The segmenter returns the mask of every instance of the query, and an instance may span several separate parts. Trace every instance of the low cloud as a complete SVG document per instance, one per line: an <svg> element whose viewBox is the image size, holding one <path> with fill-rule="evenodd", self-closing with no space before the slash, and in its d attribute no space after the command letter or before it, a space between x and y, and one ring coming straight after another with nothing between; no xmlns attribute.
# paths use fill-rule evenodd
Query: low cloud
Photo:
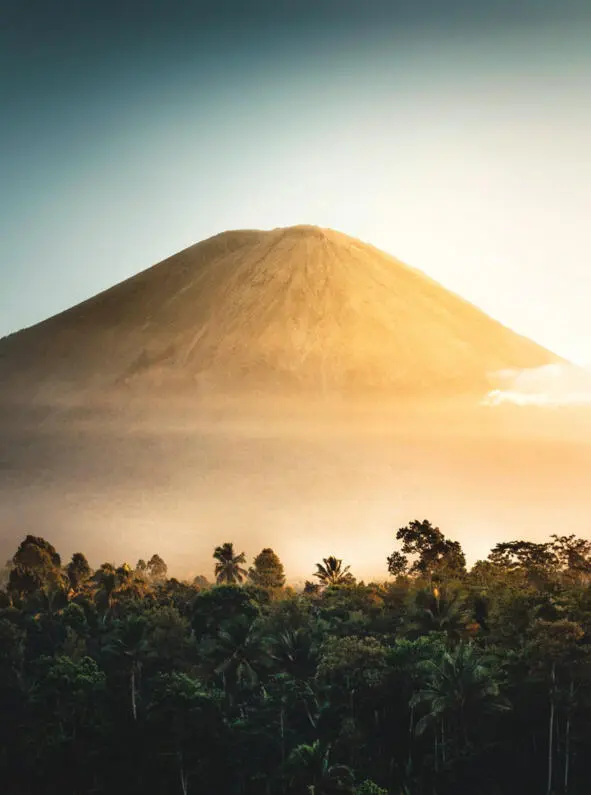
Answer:
<svg viewBox="0 0 591 795"><path fill-rule="evenodd" d="M580 367L565 363L559 363L532 369L508 370L495 373L493 378L496 388L490 391L483 402L487 405L494 406L509 403L517 405L556 406L576 406L591 405L591 369Z"/></svg>

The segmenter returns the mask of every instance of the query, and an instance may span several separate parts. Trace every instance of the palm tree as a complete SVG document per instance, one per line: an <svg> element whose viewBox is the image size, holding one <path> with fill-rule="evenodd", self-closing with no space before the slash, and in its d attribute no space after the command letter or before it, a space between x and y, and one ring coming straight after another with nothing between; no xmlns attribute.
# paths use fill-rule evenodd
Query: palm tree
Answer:
<svg viewBox="0 0 591 795"><path fill-rule="evenodd" d="M318 648L311 634L306 628L301 627L293 629L288 628L272 638L272 656L277 668L281 671L280 677L290 678L294 685L292 693L298 693L298 700L304 710L311 725L316 728L317 720L316 716L320 709L316 694L312 686L318 658ZM282 703L280 724L281 728L282 742L284 734L284 703Z"/></svg>
<svg viewBox="0 0 591 795"><path fill-rule="evenodd" d="M215 568L215 574L217 583L222 583L231 584L242 583L247 575L247 570L242 566L246 561L246 557L244 552L237 555L234 552L234 548L233 543L227 542L220 546L216 547L213 556L216 561Z"/></svg>
<svg viewBox="0 0 591 795"><path fill-rule="evenodd" d="M266 670L270 667L272 660L268 645L268 639L261 633L259 624L255 621L251 621L245 616L240 616L223 628L219 630L217 638L218 646L217 652L221 659L215 669L215 673L222 676L226 692L231 696L233 690L241 686L253 689L257 687L261 678Z"/></svg>
<svg viewBox="0 0 591 795"><path fill-rule="evenodd" d="M442 761L445 761L446 729L453 735L447 739L457 748L466 747L469 739L469 730L480 716L488 713L510 709L509 703L501 696L493 667L471 644L461 643L452 651L445 651L438 660L426 660L421 667L425 677L426 687L418 692L411 700L411 707L425 704L429 710L416 724L416 733L421 735L429 726L435 729L435 744L437 749L439 734L441 741Z"/></svg>
<svg viewBox="0 0 591 795"><path fill-rule="evenodd" d="M324 558L322 563L316 563L317 571L313 574L324 585L335 585L350 584L355 580L350 572L350 566L343 567L342 560L330 555L328 558Z"/></svg>
<svg viewBox="0 0 591 795"><path fill-rule="evenodd" d="M425 634L432 632L440 632L445 634L450 645L456 645L467 633L467 627L470 621L470 613L458 593L448 593L445 589L434 588L422 590L417 593L414 606L409 611L410 622L408 626L410 635Z"/></svg>
<svg viewBox="0 0 591 795"><path fill-rule="evenodd" d="M109 655L114 655L123 659L128 669L130 688L130 703L133 720L137 721L138 685L144 660L150 655L150 648L147 636L147 622L144 616L132 615L123 620L116 620L112 625L112 634L107 639L104 652Z"/></svg>
<svg viewBox="0 0 591 795"><path fill-rule="evenodd" d="M291 785L296 792L306 792L310 795L352 795L354 786L354 776L352 770L346 765L330 765L330 748L323 748L318 739L311 745L303 744L296 747L289 756L287 764Z"/></svg>
<svg viewBox="0 0 591 795"><path fill-rule="evenodd" d="M295 629L287 628L273 638L273 656L282 670L288 673L296 679L304 681L313 677L316 669L318 649L308 628L300 627Z"/></svg>
<svg viewBox="0 0 591 795"><path fill-rule="evenodd" d="M103 612L103 623L105 623L115 601L115 595L119 584L117 572L114 566L105 562L95 573L93 580L95 588L95 601L97 605Z"/></svg>

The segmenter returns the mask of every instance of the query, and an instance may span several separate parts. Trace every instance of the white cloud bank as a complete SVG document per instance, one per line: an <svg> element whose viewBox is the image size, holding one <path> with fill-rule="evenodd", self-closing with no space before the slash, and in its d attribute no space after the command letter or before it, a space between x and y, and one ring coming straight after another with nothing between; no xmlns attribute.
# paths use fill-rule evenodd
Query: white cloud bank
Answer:
<svg viewBox="0 0 591 795"><path fill-rule="evenodd" d="M509 403L517 405L556 406L576 406L591 405L591 368L585 368L565 363L544 366L539 368L520 370L509 370L496 373L493 379L498 386L488 394L483 402L487 405L494 406Z"/></svg>

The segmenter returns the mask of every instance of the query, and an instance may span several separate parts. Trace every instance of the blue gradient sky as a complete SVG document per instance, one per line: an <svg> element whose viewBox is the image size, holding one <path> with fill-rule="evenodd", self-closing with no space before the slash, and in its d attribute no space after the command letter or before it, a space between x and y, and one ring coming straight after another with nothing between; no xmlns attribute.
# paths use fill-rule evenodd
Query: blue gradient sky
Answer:
<svg viewBox="0 0 591 795"><path fill-rule="evenodd" d="M591 223L591 4L586 0L495 0L404 0L271 0L207 3L155 0L68 0L4 0L0 5L0 186L0 335L41 320L197 241L226 229L311 223L332 227L369 241L421 269L513 327L578 362L591 362Z"/></svg>

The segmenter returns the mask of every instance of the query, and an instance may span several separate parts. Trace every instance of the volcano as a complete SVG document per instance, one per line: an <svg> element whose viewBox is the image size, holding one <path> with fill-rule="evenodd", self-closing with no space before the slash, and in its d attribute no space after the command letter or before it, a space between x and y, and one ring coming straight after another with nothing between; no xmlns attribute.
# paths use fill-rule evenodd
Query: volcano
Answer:
<svg viewBox="0 0 591 795"><path fill-rule="evenodd" d="M58 315L0 341L0 377L4 391L50 398L75 389L98 393L114 389L147 391L171 388L199 393L234 390L339 393L384 391L390 394L424 394L429 392L486 393L491 387L491 378L497 371L538 367L558 361L558 357L507 328L429 278L378 249L341 233L308 225L264 231L249 230L225 232L190 247L131 278Z"/></svg>
<svg viewBox="0 0 591 795"><path fill-rule="evenodd" d="M336 232L307 226L267 231L231 231L201 242L75 307L0 342L0 556L12 555L25 531L49 538L65 557L82 548L92 562L134 560L157 551L180 577L210 571L214 546L229 539L250 555L269 545L284 559L290 577L307 578L313 562L332 552L355 563L355 574L381 579L393 530L414 517L434 517L476 557L488 539L520 537L524 527L535 528L535 538L548 537L560 524L576 523L589 509L587 474L591 465L591 425L586 415L502 406L492 409L481 400L498 371L535 369L558 360L552 353L517 335L417 271L366 244Z"/></svg>

